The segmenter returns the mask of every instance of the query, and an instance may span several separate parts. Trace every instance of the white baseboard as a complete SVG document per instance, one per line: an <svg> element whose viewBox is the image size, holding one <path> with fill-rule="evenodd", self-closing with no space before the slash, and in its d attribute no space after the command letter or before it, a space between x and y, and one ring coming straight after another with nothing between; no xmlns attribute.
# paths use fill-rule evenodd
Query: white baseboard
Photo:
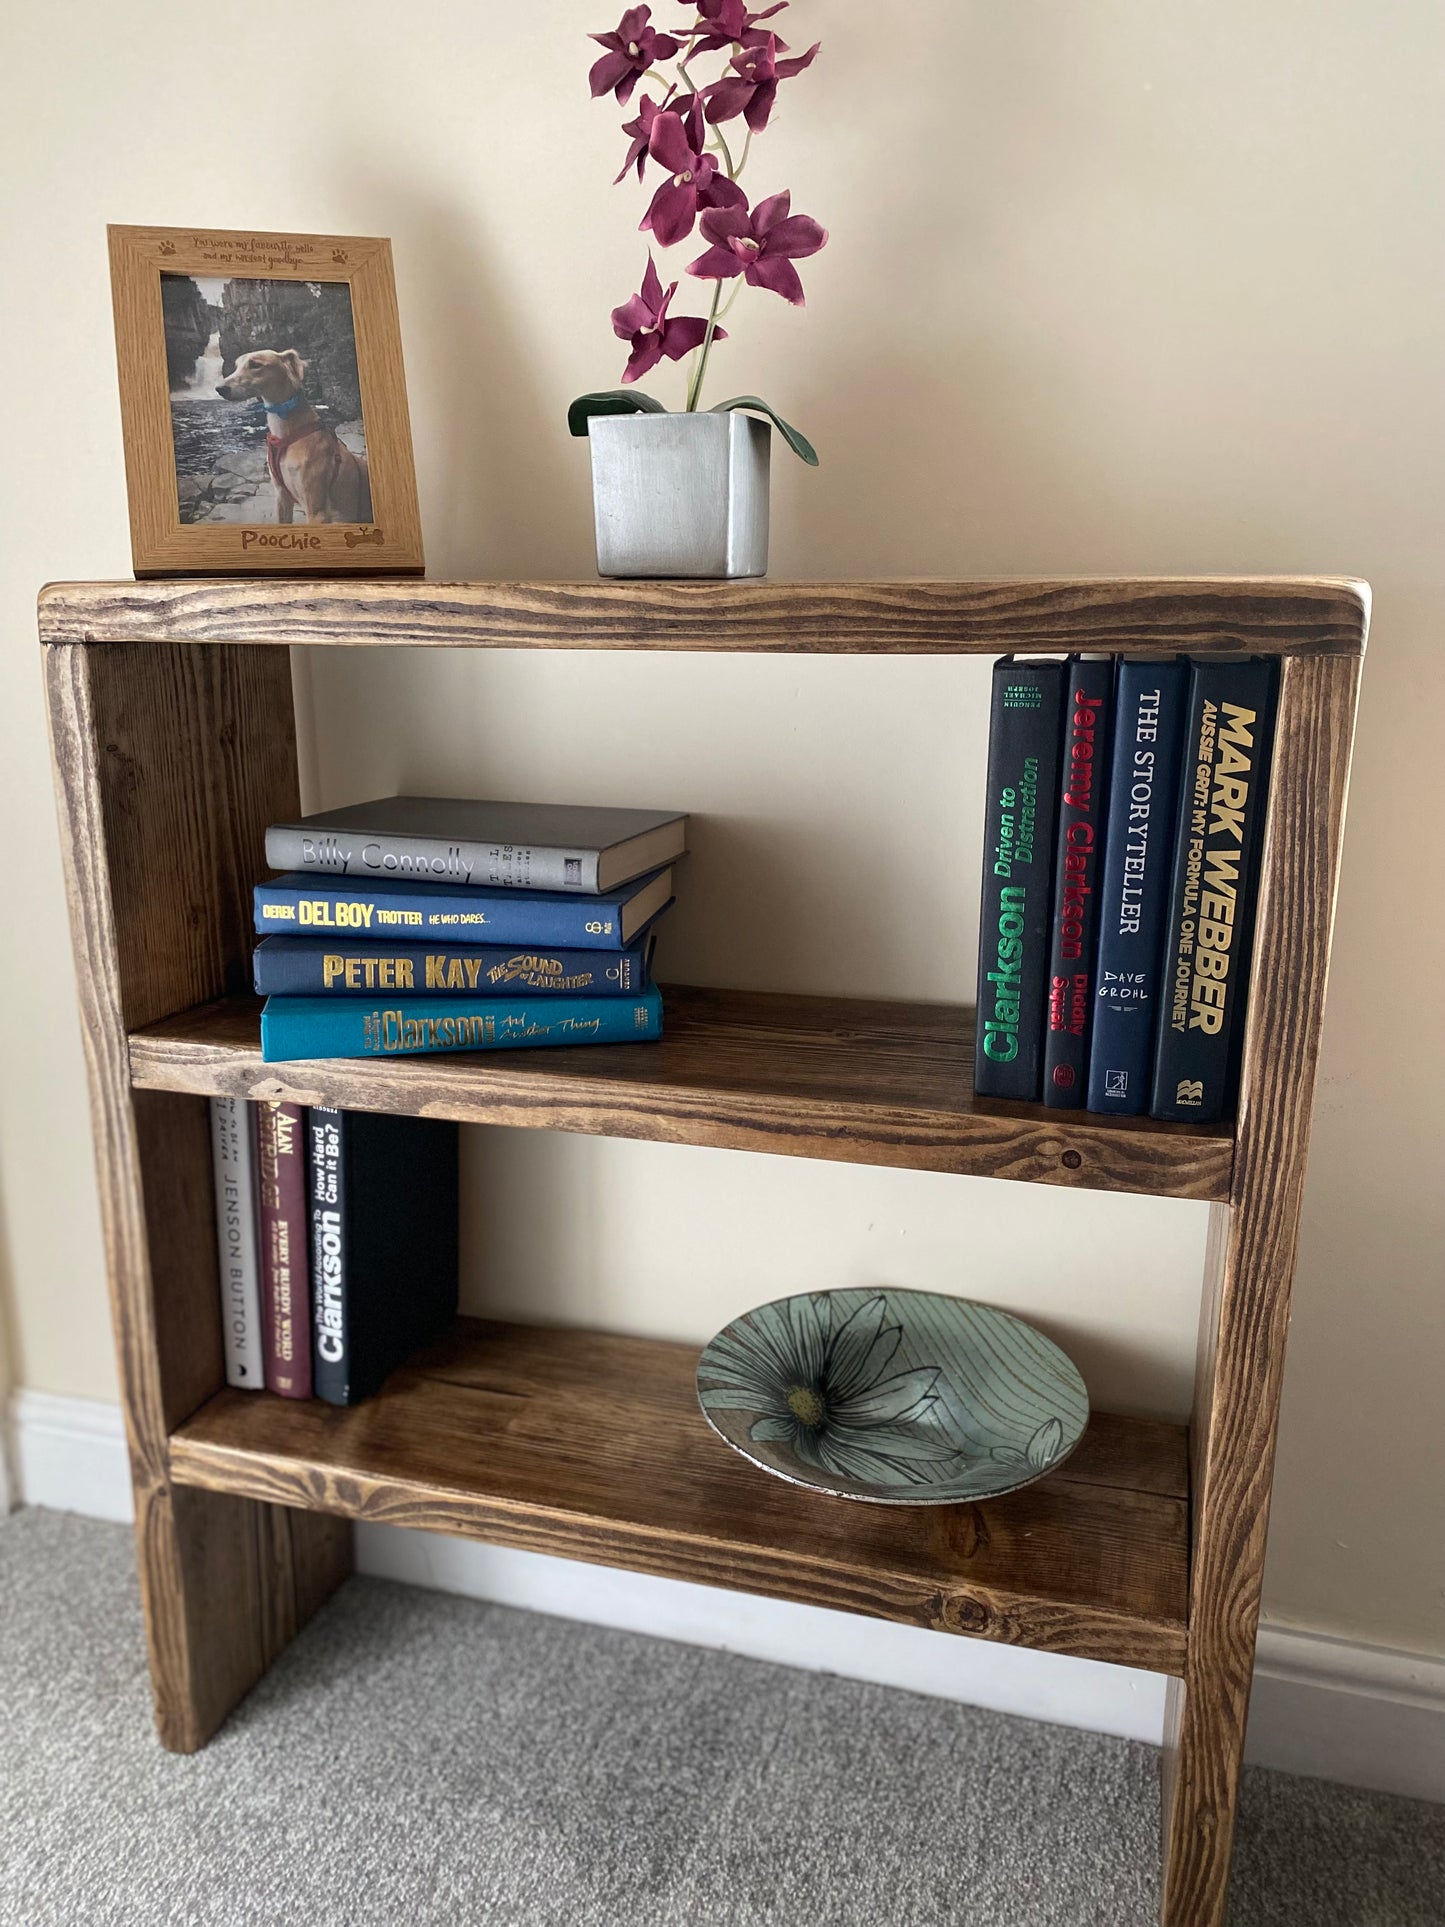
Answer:
<svg viewBox="0 0 1445 1927"><path fill-rule="evenodd" d="M1279 1622L1266 1622L1259 1633L1246 1751L1249 1760L1275 1769L1445 1803L1445 1658L1381 1647Z"/></svg>
<svg viewBox="0 0 1445 1927"><path fill-rule="evenodd" d="M357 1532L358 1567L362 1572L481 1599L973 1704L1024 1717L1158 1743L1162 1732L1163 1678L1095 1662L952 1638L856 1616L392 1527L361 1525ZM1263 1766L1421 1798L1445 1800L1445 1659L1401 1652L1300 1627L1266 1622L1260 1633L1247 1756ZM119 1410L107 1404L21 1390L10 1399L11 1459L19 1501L120 1522L132 1518L127 1458Z"/></svg>
<svg viewBox="0 0 1445 1927"><path fill-rule="evenodd" d="M11 1394L9 1431L17 1500L21 1503L77 1513L107 1521L127 1523L134 1517L128 1457L120 1408L113 1404L21 1389Z"/></svg>

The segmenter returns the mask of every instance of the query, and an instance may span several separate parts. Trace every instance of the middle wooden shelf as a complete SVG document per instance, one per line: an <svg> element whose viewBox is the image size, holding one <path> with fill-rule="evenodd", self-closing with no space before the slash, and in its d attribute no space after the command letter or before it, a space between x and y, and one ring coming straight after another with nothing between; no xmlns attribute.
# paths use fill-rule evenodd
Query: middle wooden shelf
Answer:
<svg viewBox="0 0 1445 1927"><path fill-rule="evenodd" d="M1228 1200L1233 1156L1232 1129L1112 1119L973 1097L974 1013L970 1007L665 986L665 1032L660 1043L448 1055L403 1056L266 1064L260 1056L258 999L226 998L170 1016L130 1035L131 1079L138 1088L263 1099L689 1144L1213 1201Z"/></svg>

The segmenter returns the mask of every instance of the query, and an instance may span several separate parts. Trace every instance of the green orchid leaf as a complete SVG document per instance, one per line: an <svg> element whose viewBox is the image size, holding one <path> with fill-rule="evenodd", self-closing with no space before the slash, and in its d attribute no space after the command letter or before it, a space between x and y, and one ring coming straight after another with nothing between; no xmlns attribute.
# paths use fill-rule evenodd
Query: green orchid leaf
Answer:
<svg viewBox="0 0 1445 1927"><path fill-rule="evenodd" d="M583 394L572 402L568 411L569 432L575 437L587 437L589 418L598 415L619 415L648 412L661 413L669 412L660 402L648 395L629 388Z"/></svg>
<svg viewBox="0 0 1445 1927"><path fill-rule="evenodd" d="M743 411L760 413L768 418L778 429L794 453L810 466L819 466L819 458L811 443L797 430L776 413L766 402L755 396L740 396L716 404L709 412Z"/></svg>

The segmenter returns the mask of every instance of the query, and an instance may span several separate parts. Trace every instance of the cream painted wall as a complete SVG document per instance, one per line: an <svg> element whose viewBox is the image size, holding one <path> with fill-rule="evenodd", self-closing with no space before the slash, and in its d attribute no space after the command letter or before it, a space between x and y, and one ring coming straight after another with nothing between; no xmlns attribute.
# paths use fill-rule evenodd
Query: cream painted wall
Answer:
<svg viewBox="0 0 1445 1927"><path fill-rule="evenodd" d="M785 184L834 234L807 272L807 315L760 295L740 307L711 392L762 391L817 439L823 470L776 466L775 574L1345 570L1377 586L1294 1327L1267 1585L1273 1613L1400 1646L1445 1651L1441 1516L1441 1000L1412 993L1439 956L1438 862L1441 563L1445 16L1427 0L1219 0L1208 10L1155 0L914 0L905 31L862 0L797 0L797 33L822 32L825 52L756 153L754 189ZM562 432L565 402L620 372L606 317L641 265L636 191L618 188L615 115L585 99L586 28L610 25L600 8L395 7L328 0L219 32L175 0L62 0L4 25L7 291L0 318L7 425L0 779L7 856L0 1173L16 1378L37 1388L105 1398L114 1390L30 606L44 578L126 573L128 557L103 240L106 219L386 233L394 236L429 562L434 574L584 575L589 569L585 451ZM704 981L946 997L967 974L974 939L983 670L979 664L556 657L411 658L392 653L297 662L309 798L357 798L398 784L681 805L699 817L664 966ZM1182 1410L1193 1343L1200 1209L676 1148L493 1132L469 1144L467 1297L472 1304L701 1338L732 1310L786 1287L877 1279L969 1289L1027 1310L1076 1350L1097 1396L1143 1412Z"/></svg>

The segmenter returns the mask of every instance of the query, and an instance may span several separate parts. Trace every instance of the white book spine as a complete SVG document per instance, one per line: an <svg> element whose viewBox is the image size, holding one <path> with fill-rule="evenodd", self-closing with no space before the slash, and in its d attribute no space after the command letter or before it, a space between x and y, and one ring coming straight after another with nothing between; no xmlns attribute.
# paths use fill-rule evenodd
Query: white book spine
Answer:
<svg viewBox="0 0 1445 1927"><path fill-rule="evenodd" d="M251 1106L242 1099L218 1097L210 1099L214 1175L216 1192L219 1279L226 1378L228 1385L243 1389L264 1390L264 1361L261 1315L255 1123Z"/></svg>

